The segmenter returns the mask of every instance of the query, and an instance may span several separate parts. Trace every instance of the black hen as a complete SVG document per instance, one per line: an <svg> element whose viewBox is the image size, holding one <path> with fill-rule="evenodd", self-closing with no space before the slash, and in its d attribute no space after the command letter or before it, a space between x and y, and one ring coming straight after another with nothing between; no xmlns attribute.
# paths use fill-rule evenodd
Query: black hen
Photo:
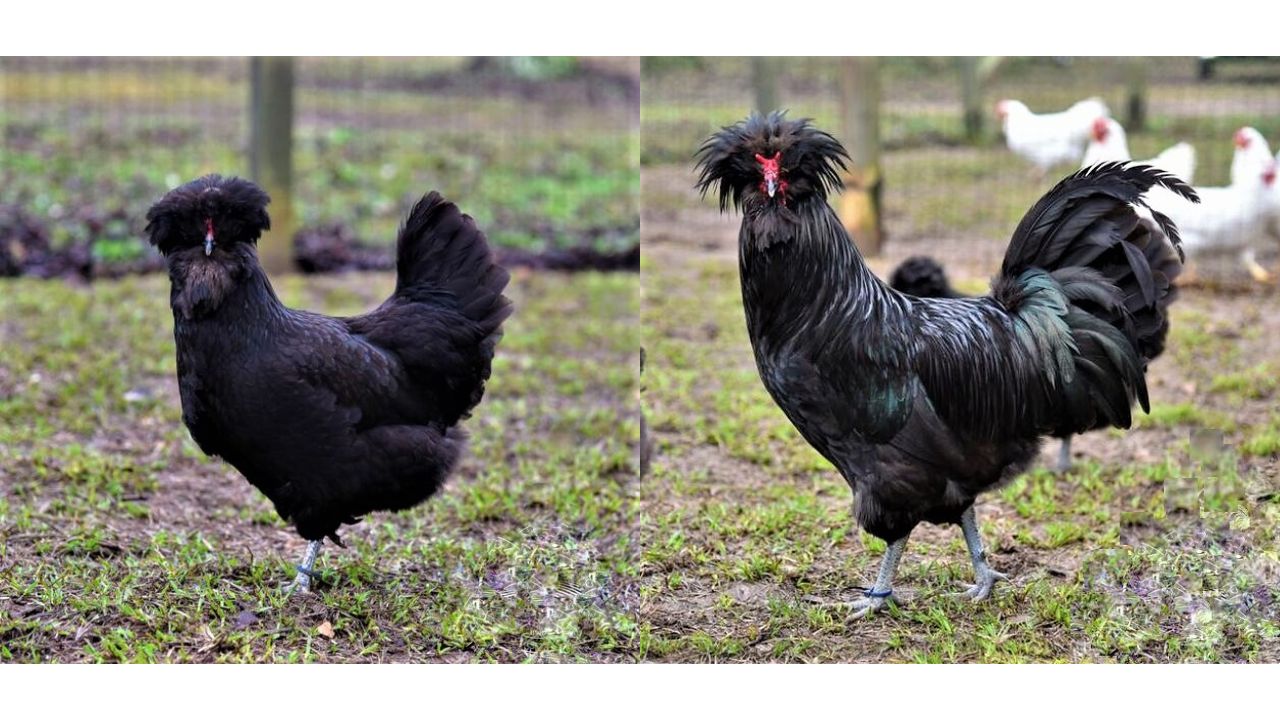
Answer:
<svg viewBox="0 0 1280 720"><path fill-rule="evenodd" d="M494 263L485 238L470 218L434 192L415 205L398 237L396 289L380 307L359 317L337 318L286 308L276 296L256 256L256 241L269 224L266 193L246 180L209 175L170 191L147 212L149 241L165 255L170 275L178 378L185 423L203 452L221 457L239 470L311 544L292 587L307 588L314 560L324 537L340 544L337 529L372 511L405 509L422 502L441 486L464 450L465 434L458 425L481 400L504 319L513 311L503 293L509 274Z"/></svg>
<svg viewBox="0 0 1280 720"><path fill-rule="evenodd" d="M1033 207L1016 230L990 297L959 299L914 299L890 289L871 272L826 200L848 156L837 140L808 123L778 114L756 116L713 135L699 150L700 190L719 193L722 210L734 203L744 214L739 237L740 277L748 331L763 385L803 436L842 473L856 495L855 515L862 528L890 543L877 580L857 604L862 614L880 609L892 598L891 583L910 531L921 521L961 524L978 579L969 595L984 599L1001 576L987 565L972 507L976 496L1017 475L1035 456L1042 436L1130 425L1133 401L1148 409L1143 361L1159 348L1167 328L1166 310L1172 279L1181 268L1178 232L1166 218L1146 208L1140 195L1156 184L1193 199L1195 192L1176 178L1145 166L1099 165L1066 178Z"/></svg>
<svg viewBox="0 0 1280 720"><path fill-rule="evenodd" d="M957 298L965 296L952 288L943 267L933 258L926 256L912 256L903 261L890 275L889 284L894 290L912 296L926 298Z"/></svg>

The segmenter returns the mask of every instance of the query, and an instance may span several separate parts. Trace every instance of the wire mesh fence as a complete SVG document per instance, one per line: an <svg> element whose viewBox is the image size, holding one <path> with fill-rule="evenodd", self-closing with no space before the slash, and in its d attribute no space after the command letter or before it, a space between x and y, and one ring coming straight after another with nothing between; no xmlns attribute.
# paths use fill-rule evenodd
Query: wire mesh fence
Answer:
<svg viewBox="0 0 1280 720"><path fill-rule="evenodd" d="M638 60L626 58L298 58L294 71L293 191L299 228L322 247L346 244L373 247L380 262L387 262L397 224L414 201L433 188L458 201L485 228L496 245L530 255L572 249L607 254L635 247L638 240ZM0 58L0 234L10 272L27 262L17 239L28 238L28 257L41 238L63 261L35 270L45 274L155 262L141 240L146 208L167 189L205 173L249 175L251 74L249 58Z"/></svg>
<svg viewBox="0 0 1280 720"><path fill-rule="evenodd" d="M1251 125L1273 143L1280 142L1280 62L1267 58L971 58L977 127L966 126L965 60L957 58L883 58L878 61L880 150L884 181L882 219L886 237L885 252L891 259L918 252L936 253L970 265L975 273L988 276L998 263L1012 229L1031 204L1055 182L1080 166L1087 140L1082 140L1073 159L1053 162L1044 170L1007 147L996 110L1000 99L1018 99L1036 114L1059 112L1086 98L1099 98L1126 132L1132 158L1146 159L1177 143L1189 143L1195 150L1194 186L1228 186L1237 129ZM755 107L762 92L793 116L808 117L839 136L841 128L840 58L777 58L763 82L752 58L645 58L642 156L645 168L691 167L693 150L716 128L739 120ZM1275 236L1258 248L1260 256L1273 265L1280 243ZM1228 262L1220 268L1228 280L1241 278L1240 266Z"/></svg>

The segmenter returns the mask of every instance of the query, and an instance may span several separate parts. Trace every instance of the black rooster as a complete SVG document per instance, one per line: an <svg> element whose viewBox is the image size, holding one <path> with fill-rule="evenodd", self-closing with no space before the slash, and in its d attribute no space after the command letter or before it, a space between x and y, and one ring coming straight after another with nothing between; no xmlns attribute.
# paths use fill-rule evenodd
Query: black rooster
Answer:
<svg viewBox="0 0 1280 720"><path fill-rule="evenodd" d="M1173 277L1180 269L1180 240L1171 221L1145 207L1141 194L1157 183L1193 200L1195 192L1172 176L1144 166L1098 165L1066 178L1035 205L1016 229L990 297L962 299L918 299L894 291L872 274L826 200L848 155L838 141L809 123L775 114L751 117L712 136L698 151L701 192L718 191L722 211L735 204L744 214L739 237L740 278L748 331L763 385L805 439L840 471L856 494L855 516L862 527L889 544L875 583L856 604L859 616L882 609L892 598L892 581L909 534L920 521L961 524L977 578L968 595L983 600L1002 576L988 565L972 507L976 496L1016 476L1036 455L1042 436L1130 424L1134 399L1148 410L1143 364L1167 332L1166 306Z"/></svg>
<svg viewBox="0 0 1280 720"><path fill-rule="evenodd" d="M953 289L942 265L929 256L913 256L902 262L890 276L890 287L899 292L921 298L959 298L967 296ZM1160 271L1170 279L1178 274L1181 263L1180 257L1157 254L1148 258L1153 269ZM1066 474L1071 468L1071 443L1073 435L1068 433L1060 438L1058 457L1053 470L1060 474ZM1149 339L1149 355L1144 354L1144 361L1153 360L1161 354L1167 330L1167 324L1161 333ZM1165 301L1166 305L1173 302L1177 294L1177 285L1171 285L1168 289Z"/></svg>
<svg viewBox="0 0 1280 720"><path fill-rule="evenodd" d="M310 544L291 589L308 590L314 560L325 537L340 545L337 529L372 511L405 509L422 502L440 487L463 453L465 434L458 425L481 400L504 319L513 311L503 293L509 274L494 263L485 238L470 218L434 192L426 196L412 210L398 237L396 289L380 307L359 317L337 318L286 308L276 296L256 255L256 241L269 224L267 194L246 180L209 175L170 191L147 212L149 241L165 255L170 276L178 377L184 422L203 452L224 458L260 490Z"/></svg>

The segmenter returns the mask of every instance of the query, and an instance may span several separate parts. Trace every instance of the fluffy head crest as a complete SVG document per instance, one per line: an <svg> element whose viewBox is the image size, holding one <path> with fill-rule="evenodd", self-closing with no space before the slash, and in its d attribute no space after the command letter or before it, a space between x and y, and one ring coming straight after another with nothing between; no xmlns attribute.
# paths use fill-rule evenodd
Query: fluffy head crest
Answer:
<svg viewBox="0 0 1280 720"><path fill-rule="evenodd" d="M211 248L213 244L226 247L239 242L255 243L263 231L270 228L270 220L265 208L270 201L269 196L252 182L238 178L227 178L215 174L202 177L170 191L148 210L146 231L150 242L166 255L176 251L198 246Z"/></svg>
<svg viewBox="0 0 1280 720"><path fill-rule="evenodd" d="M787 120L784 111L776 111L767 115L753 114L744 121L723 128L704 143L696 154L699 178L696 186L704 196L714 188L718 189L721 211L727 210L730 203L740 208L745 198L756 195L783 205L814 195L823 198L841 187L839 172L845 168L849 156L840 143L829 134L813 127L809 119ZM770 196L765 173L769 173L781 192Z"/></svg>

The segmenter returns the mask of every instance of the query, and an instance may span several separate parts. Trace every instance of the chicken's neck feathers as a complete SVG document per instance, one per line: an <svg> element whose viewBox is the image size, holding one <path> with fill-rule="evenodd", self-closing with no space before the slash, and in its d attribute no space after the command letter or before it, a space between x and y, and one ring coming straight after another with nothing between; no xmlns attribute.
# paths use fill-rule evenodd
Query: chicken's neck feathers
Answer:
<svg viewBox="0 0 1280 720"><path fill-rule="evenodd" d="M886 285L872 272L829 204L823 198L807 198L793 207L747 206L740 236L740 272L749 332L758 352L781 352L783 345L820 342L820 338L844 334L876 338L876 343L908 344L910 339L905 333L885 332L908 323L910 301Z"/></svg>

